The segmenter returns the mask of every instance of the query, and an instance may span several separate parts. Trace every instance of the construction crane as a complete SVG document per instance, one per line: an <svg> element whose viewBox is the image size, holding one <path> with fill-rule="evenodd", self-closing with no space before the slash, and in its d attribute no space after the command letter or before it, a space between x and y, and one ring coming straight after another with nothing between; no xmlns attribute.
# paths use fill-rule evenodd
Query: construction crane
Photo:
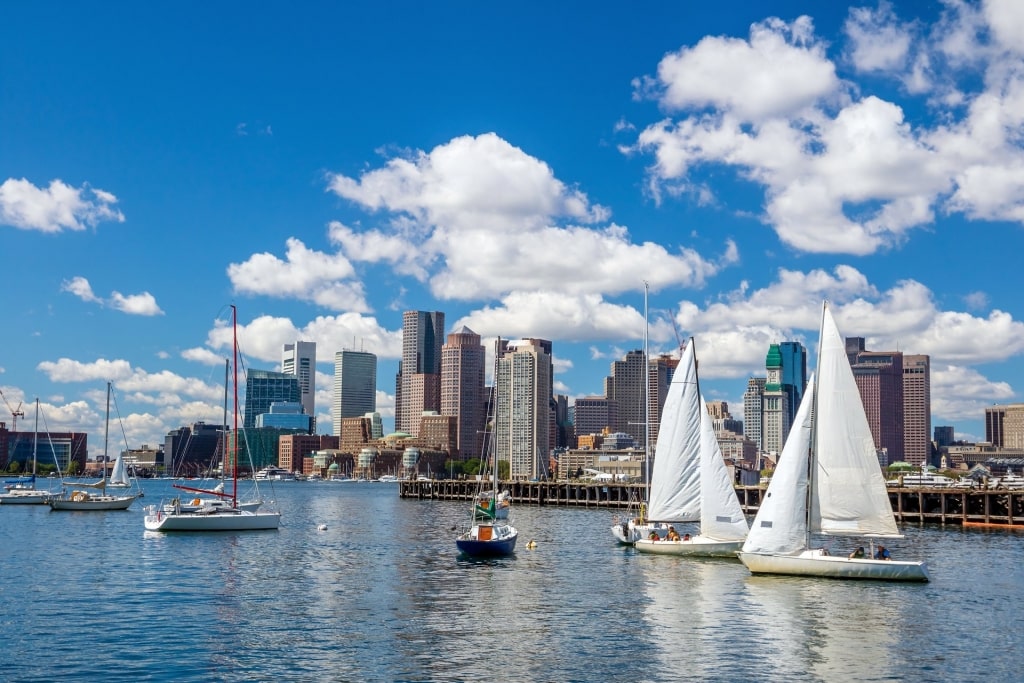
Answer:
<svg viewBox="0 0 1024 683"><path fill-rule="evenodd" d="M11 431L17 432L17 421L18 417L24 417L24 412L20 410L23 402L19 402L17 408L13 408L1 390L0 393L0 398L2 398L12 417L12 427Z"/></svg>

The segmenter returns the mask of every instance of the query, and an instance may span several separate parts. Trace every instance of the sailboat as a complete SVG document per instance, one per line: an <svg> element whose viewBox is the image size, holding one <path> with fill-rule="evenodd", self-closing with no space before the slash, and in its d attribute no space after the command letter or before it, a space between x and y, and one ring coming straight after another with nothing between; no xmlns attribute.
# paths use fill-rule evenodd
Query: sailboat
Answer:
<svg viewBox="0 0 1024 683"><path fill-rule="evenodd" d="M72 486L79 487L69 491L65 488L61 495L54 496L48 502L52 510L59 511L94 511L127 510L140 493L130 493L123 495L113 495L106 492L108 485L106 474L106 467L109 437L110 402L112 385L107 381L106 412L103 468L100 482L89 484L78 483ZM92 493L81 488L98 489L100 493Z"/></svg>
<svg viewBox="0 0 1024 683"><path fill-rule="evenodd" d="M728 557L734 558L747 536L748 523L737 496L714 431L712 421L700 392L694 341L691 336L672 379L661 420L653 473L649 517L664 524L673 524L700 522L699 534L677 538L640 538L635 543L636 550L647 553Z"/></svg>
<svg viewBox="0 0 1024 683"><path fill-rule="evenodd" d="M0 504L47 504L50 498L54 496L54 492L36 489L37 457L39 409L39 398L35 400L36 405L35 428L33 438L32 469L32 474L27 480L16 482L6 487L6 492L0 495Z"/></svg>
<svg viewBox="0 0 1024 683"><path fill-rule="evenodd" d="M811 533L868 538L872 549L876 539L900 538L861 398L845 351L845 347L827 302L823 303L816 379L812 376L776 468L739 557L752 573L902 581L929 581L929 573L924 562L873 559L874 553L831 556L827 548L812 547Z"/></svg>
<svg viewBox="0 0 1024 683"><path fill-rule="evenodd" d="M280 525L280 512L261 508L251 509L240 505L238 499L238 434L238 364L237 311L232 304L233 348L233 381L234 397L233 414L234 418L233 431L234 454L231 459L232 475L230 491L214 489L210 490L198 489L175 484L176 488L212 495L219 500L208 500L198 499L198 506L186 506L175 500L170 506L158 505L147 506L143 527L148 531L218 531L277 530ZM226 461L222 461L222 467L226 465Z"/></svg>
<svg viewBox="0 0 1024 683"><path fill-rule="evenodd" d="M632 545L641 538L649 538L652 534L663 538L667 533L667 527L659 523L651 523L647 517L647 510L649 505L652 479L650 469L651 455L650 432L650 401L646 391L643 392L645 409L645 420L644 425L645 439L644 460L646 468L645 475L644 499L635 513L629 513L624 520L617 515L613 516L611 531L614 538L622 545ZM649 372L648 297L649 284L645 280L644 313L644 368ZM631 501L631 509L633 506L635 501ZM644 385L649 388L649 381Z"/></svg>
<svg viewBox="0 0 1024 683"><path fill-rule="evenodd" d="M491 496L483 500L479 494L473 499L469 527L456 538L457 549L466 555L479 557L511 555L514 551L518 535L518 530L505 519L499 519L497 496ZM494 492L498 491L498 475L497 454L495 443L494 425L493 420L489 426L490 431L489 448L493 467L491 477ZM497 369L500 342L500 337L495 346L495 365ZM494 376L496 392L497 370ZM484 480L480 479L483 487ZM496 400L491 404L496 405Z"/></svg>

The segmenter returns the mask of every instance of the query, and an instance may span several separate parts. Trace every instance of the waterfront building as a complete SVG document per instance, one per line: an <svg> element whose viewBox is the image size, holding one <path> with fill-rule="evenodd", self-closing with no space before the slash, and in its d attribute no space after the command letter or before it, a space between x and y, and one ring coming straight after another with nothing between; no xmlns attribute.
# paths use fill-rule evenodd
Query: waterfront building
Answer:
<svg viewBox="0 0 1024 683"><path fill-rule="evenodd" d="M9 472L11 463L17 462L21 472L31 472L33 453L33 442L37 441L37 463L48 465L56 464L62 472L68 472L71 463L75 463L75 473L84 473L87 460L88 443L87 434L78 432L64 432L40 433L21 431L9 431L4 422L0 422L0 468Z"/></svg>
<svg viewBox="0 0 1024 683"><path fill-rule="evenodd" d="M332 403L332 434L341 435L341 421L346 418L360 417L376 411L377 356L369 352L343 349L335 353L335 367Z"/></svg>
<svg viewBox="0 0 1024 683"><path fill-rule="evenodd" d="M486 398L485 377L486 353L479 334L464 326L448 335L441 351L441 373L440 414L456 418L457 429L453 457L464 460L482 457L486 419Z"/></svg>
<svg viewBox="0 0 1024 683"><path fill-rule="evenodd" d="M863 339L852 338L858 342L853 346L847 338L847 357L855 350L853 371L876 448L886 451L889 463L905 460L904 433L903 352L878 352L863 350ZM922 460L912 464L923 465Z"/></svg>
<svg viewBox="0 0 1024 683"><path fill-rule="evenodd" d="M986 441L998 448L1024 448L1024 403L995 405L985 409L985 419Z"/></svg>
<svg viewBox="0 0 1024 683"><path fill-rule="evenodd" d="M618 421L616 401L603 397L592 396L576 398L574 416L575 428L577 435L594 434L599 434L614 427Z"/></svg>
<svg viewBox="0 0 1024 683"><path fill-rule="evenodd" d="M224 426L208 424L202 421L194 423L191 427L185 426L172 430L165 436L164 447L164 473L176 477L201 476L210 470L221 468L220 456L224 434Z"/></svg>
<svg viewBox="0 0 1024 683"><path fill-rule="evenodd" d="M402 356L396 378L395 413L395 429L414 435L418 434L420 418L424 411L440 411L440 385L442 349L444 338L444 312L405 311L403 315L403 329Z"/></svg>
<svg viewBox="0 0 1024 683"><path fill-rule="evenodd" d="M904 460L918 466L929 463L931 456L931 445L930 356L907 354L903 358L904 449Z"/></svg>
<svg viewBox="0 0 1024 683"><path fill-rule="evenodd" d="M295 375L256 369L250 369L246 372L244 418L244 428L249 429L254 429L256 424L256 417L261 414L270 412L270 405L275 402L285 401L300 402L299 380Z"/></svg>
<svg viewBox="0 0 1024 683"><path fill-rule="evenodd" d="M298 342L283 345L281 372L298 378L300 401L305 414L310 416L313 421L311 429L315 430L315 406L316 350L316 342L296 341Z"/></svg>
<svg viewBox="0 0 1024 683"><path fill-rule="evenodd" d="M614 430L631 434L640 444L645 442L647 386L649 381L648 365L643 350L631 350L620 360L612 361L610 375L604 379L605 398L617 403L617 422L611 426Z"/></svg>
<svg viewBox="0 0 1024 683"><path fill-rule="evenodd" d="M790 427L790 418L789 395L783 386L782 379L782 357L779 344L771 344L766 359L767 376L763 394L762 434L763 449L768 452L781 453Z"/></svg>
<svg viewBox="0 0 1024 683"><path fill-rule="evenodd" d="M302 471L305 475L313 472L312 464L308 469L305 460L311 459L314 452L338 448L338 437L333 435L319 434L281 434L278 440L278 458L279 466L290 471Z"/></svg>
<svg viewBox="0 0 1024 683"><path fill-rule="evenodd" d="M261 414L256 417L255 428L273 428L299 431L307 433L312 433L312 416L305 413L302 403L282 401L271 403L269 412Z"/></svg>
<svg viewBox="0 0 1024 683"><path fill-rule="evenodd" d="M532 479L547 475L550 435L553 367L551 341L539 339L523 339L518 341L502 342L497 363L495 429L497 455L499 460L509 462L511 479Z"/></svg>
<svg viewBox="0 0 1024 683"><path fill-rule="evenodd" d="M748 379L748 384L743 399L744 412L743 429L744 435L757 446L758 450L764 450L762 420L763 416L764 394L766 382L766 377L752 377Z"/></svg>

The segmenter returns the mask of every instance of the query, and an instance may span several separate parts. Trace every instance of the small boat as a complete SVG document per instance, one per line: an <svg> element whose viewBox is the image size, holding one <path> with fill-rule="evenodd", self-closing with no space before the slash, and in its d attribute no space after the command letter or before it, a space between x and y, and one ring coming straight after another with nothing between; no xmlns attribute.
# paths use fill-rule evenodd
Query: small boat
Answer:
<svg viewBox="0 0 1024 683"><path fill-rule="evenodd" d="M36 418L34 435L33 439L32 470L31 476L24 479L8 483L4 493L0 494L0 504L46 504L56 494L48 490L41 490L36 488L36 478L38 435L39 399L36 398Z"/></svg>
<svg viewBox="0 0 1024 683"><path fill-rule="evenodd" d="M101 481L94 483L81 483L73 484L69 492L66 487L61 494L52 497L47 501L52 511L102 511L127 510L137 497L141 496L141 491L122 495L108 494L106 490L109 484L106 474L106 468L109 434L110 401L112 389L112 383L107 381L106 420L104 447L104 460Z"/></svg>
<svg viewBox="0 0 1024 683"><path fill-rule="evenodd" d="M661 422L654 466L649 514L650 519L669 525L666 537L639 538L634 544L637 550L644 553L735 558L747 535L749 527L724 460L705 401L700 393L694 340L691 336L670 384ZM699 521L699 533L680 535L673 525Z"/></svg>
<svg viewBox="0 0 1024 683"><path fill-rule="evenodd" d="M826 302L823 306L816 377L811 378L774 473L738 558L753 574L777 574L852 579L870 579L894 581L929 581L929 574L924 562L875 559L875 552L864 553L862 547L849 555L831 555L827 548L813 546L810 534L868 538L873 550L876 539L900 538L861 398L845 351L845 345Z"/></svg>
<svg viewBox="0 0 1024 683"><path fill-rule="evenodd" d="M187 505L176 499L168 505L152 505L145 507L144 528L148 531L167 532L171 531L190 532L268 530L277 530L280 525L280 512L264 509L259 505L248 507L238 503L238 438L235 437L232 461L232 484L230 492L224 490L223 485L211 490L198 489L176 484L176 488L203 494L213 495L214 499L195 498L192 505ZM238 395L237 386L238 350L236 308L232 306L232 321L234 332L233 352L234 356L234 387L236 400ZM238 436L238 400L234 404L234 434Z"/></svg>
<svg viewBox="0 0 1024 683"><path fill-rule="evenodd" d="M475 557L509 556L514 552L518 535L518 530L506 520L499 520L495 495L492 495L485 501L481 498L483 491L473 499L469 525L456 539L457 548L463 554ZM494 441L494 432L492 428L489 441L491 459L493 466L492 473L494 489L497 489L498 476L497 457ZM497 350L500 346L500 337L496 343L495 362L497 366ZM493 419L487 423L493 425ZM485 479L481 479L482 486ZM493 399L491 405L496 403Z"/></svg>
<svg viewBox="0 0 1024 683"><path fill-rule="evenodd" d="M264 481L268 480L277 481L292 481L297 479L296 474L286 469L275 466L268 466L256 472L253 477L255 480Z"/></svg>

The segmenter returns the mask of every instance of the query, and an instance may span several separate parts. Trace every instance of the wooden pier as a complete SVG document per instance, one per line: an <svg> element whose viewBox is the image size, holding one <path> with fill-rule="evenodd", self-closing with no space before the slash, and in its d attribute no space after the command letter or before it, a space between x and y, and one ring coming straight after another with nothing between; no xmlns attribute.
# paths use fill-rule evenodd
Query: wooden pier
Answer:
<svg viewBox="0 0 1024 683"><path fill-rule="evenodd" d="M888 493L897 521L908 523L933 523L945 525L972 526L1013 529L1024 529L1024 490L984 489L977 490L914 488L889 488ZM625 509L643 499L645 487L641 484L597 483L568 481L526 482L521 480L500 482L499 490L509 490L514 504L525 505L580 507L602 509ZM399 492L401 498L468 501L479 491L479 482L467 480L400 481ZM760 486L737 486L736 491L743 509L752 516L758 510L765 488Z"/></svg>

